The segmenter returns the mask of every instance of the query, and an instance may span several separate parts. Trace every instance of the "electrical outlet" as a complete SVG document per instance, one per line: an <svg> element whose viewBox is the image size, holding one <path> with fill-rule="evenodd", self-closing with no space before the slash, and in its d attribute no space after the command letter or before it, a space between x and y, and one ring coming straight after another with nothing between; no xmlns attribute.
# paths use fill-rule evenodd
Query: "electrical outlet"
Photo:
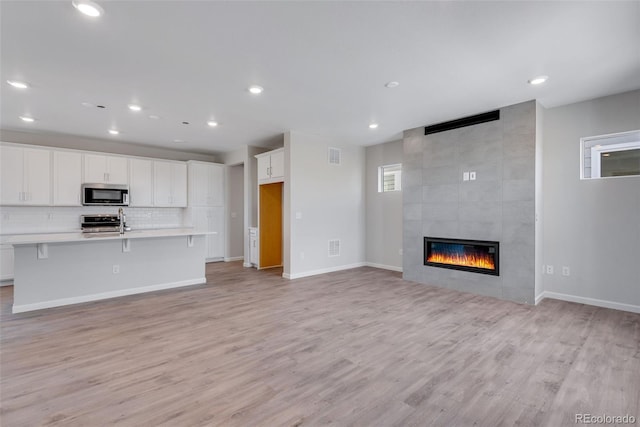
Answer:
<svg viewBox="0 0 640 427"><path fill-rule="evenodd" d="M305 257L305 256L304 252L300 252L300 259L304 259Z"/></svg>
<svg viewBox="0 0 640 427"><path fill-rule="evenodd" d="M113 274L119 274L120 270L120 266L118 265L113 265Z"/></svg>
<svg viewBox="0 0 640 427"><path fill-rule="evenodd" d="M463 172L463 181L468 181L469 179L469 172Z"/></svg>
<svg viewBox="0 0 640 427"><path fill-rule="evenodd" d="M298 220L302 219L302 213L300 212L296 212L295 217Z"/></svg>
<svg viewBox="0 0 640 427"><path fill-rule="evenodd" d="M470 172L469 173L469 178L471 181L476 180L476 172L474 171Z"/></svg>
<svg viewBox="0 0 640 427"><path fill-rule="evenodd" d="M550 275L553 275L554 273L554 269L553 265L547 265L546 268L546 273Z"/></svg>
<svg viewBox="0 0 640 427"><path fill-rule="evenodd" d="M565 276L570 276L570 268L567 266L563 266L562 269L562 275Z"/></svg>
<svg viewBox="0 0 640 427"><path fill-rule="evenodd" d="M231 218L233 219L237 218L237 212L231 212Z"/></svg>
<svg viewBox="0 0 640 427"><path fill-rule="evenodd" d="M403 250L401 247L398 251L399 255L402 256L403 254Z"/></svg>

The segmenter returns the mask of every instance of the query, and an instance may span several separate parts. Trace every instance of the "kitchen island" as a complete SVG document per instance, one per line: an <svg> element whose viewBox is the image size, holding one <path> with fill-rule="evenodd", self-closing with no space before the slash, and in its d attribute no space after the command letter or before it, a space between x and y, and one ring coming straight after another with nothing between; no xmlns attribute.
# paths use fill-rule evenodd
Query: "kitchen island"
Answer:
<svg viewBox="0 0 640 427"><path fill-rule="evenodd" d="M23 312L178 287L205 283L205 235L214 233L197 231L189 228L129 231L124 234L114 233L59 233L0 236L0 243L14 246L14 296L13 313Z"/></svg>

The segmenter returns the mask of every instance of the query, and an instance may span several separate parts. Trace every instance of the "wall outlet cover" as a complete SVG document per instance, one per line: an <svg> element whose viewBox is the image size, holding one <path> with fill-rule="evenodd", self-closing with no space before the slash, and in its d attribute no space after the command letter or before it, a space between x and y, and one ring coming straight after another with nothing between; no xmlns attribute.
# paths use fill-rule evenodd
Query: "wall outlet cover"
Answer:
<svg viewBox="0 0 640 427"><path fill-rule="evenodd" d="M476 180L476 172L474 171L470 172L469 173L469 179L473 181L474 180Z"/></svg>
<svg viewBox="0 0 640 427"><path fill-rule="evenodd" d="M469 172L463 172L463 181L468 181L469 179L469 174L470 176Z"/></svg>

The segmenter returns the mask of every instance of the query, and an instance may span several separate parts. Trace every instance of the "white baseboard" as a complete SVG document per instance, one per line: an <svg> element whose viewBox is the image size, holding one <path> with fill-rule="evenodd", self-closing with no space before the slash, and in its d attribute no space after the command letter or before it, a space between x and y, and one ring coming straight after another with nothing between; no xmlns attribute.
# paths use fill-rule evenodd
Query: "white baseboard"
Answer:
<svg viewBox="0 0 640 427"><path fill-rule="evenodd" d="M391 266L382 264L367 262L366 261L365 265L371 267L389 270L398 272L402 272L403 271L402 267Z"/></svg>
<svg viewBox="0 0 640 427"><path fill-rule="evenodd" d="M347 265L326 268L324 269L314 270L300 273L292 274L283 273L281 277L288 279L294 279L312 276L322 274L339 271L351 269L365 266L366 264L365 262L356 263Z"/></svg>
<svg viewBox="0 0 640 427"><path fill-rule="evenodd" d="M250 268L254 266L250 263L243 262L243 267Z"/></svg>
<svg viewBox="0 0 640 427"><path fill-rule="evenodd" d="M543 299L548 298L584 304L630 312L636 313L640 313L640 306L616 302L585 297L571 295L547 291L543 291L536 299L536 305Z"/></svg>
<svg viewBox="0 0 640 427"><path fill-rule="evenodd" d="M241 261L245 260L243 256L239 256L237 257L226 257L224 258L224 262Z"/></svg>
<svg viewBox="0 0 640 427"><path fill-rule="evenodd" d="M15 305L14 303L12 313L18 313L56 307L88 302L118 297L175 288L193 285L206 283L206 277L188 280L148 286L118 290L82 296L58 299L29 304Z"/></svg>

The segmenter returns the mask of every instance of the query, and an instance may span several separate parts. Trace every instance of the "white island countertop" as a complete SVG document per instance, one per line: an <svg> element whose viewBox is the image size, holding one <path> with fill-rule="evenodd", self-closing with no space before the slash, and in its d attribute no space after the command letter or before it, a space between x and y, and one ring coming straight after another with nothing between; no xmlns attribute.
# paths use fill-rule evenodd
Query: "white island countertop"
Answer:
<svg viewBox="0 0 640 427"><path fill-rule="evenodd" d="M4 235L0 235L0 244L15 245L25 245L49 243L83 242L124 239L139 239L186 236L205 235L217 234L217 232L203 231L197 231L193 228L174 228L170 229L144 229L128 231L123 234L115 232L90 233L74 232L68 232L37 234L26 234Z"/></svg>

